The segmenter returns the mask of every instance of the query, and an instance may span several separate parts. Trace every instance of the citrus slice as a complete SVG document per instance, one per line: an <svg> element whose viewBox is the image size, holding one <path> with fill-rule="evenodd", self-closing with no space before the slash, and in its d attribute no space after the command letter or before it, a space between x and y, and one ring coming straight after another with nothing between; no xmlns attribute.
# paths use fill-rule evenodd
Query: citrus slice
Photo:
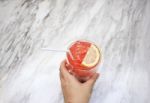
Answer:
<svg viewBox="0 0 150 103"><path fill-rule="evenodd" d="M97 65L100 59L100 52L97 46L92 44L88 50L81 64L84 66L89 67L93 67Z"/></svg>

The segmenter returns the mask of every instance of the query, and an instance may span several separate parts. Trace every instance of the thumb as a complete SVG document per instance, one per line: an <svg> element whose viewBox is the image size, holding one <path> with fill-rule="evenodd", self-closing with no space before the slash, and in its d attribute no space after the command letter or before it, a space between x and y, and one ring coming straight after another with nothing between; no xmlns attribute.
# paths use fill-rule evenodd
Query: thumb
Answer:
<svg viewBox="0 0 150 103"><path fill-rule="evenodd" d="M99 73L95 73L87 82L84 83L89 86L90 86L91 89L94 85L96 81L99 76Z"/></svg>

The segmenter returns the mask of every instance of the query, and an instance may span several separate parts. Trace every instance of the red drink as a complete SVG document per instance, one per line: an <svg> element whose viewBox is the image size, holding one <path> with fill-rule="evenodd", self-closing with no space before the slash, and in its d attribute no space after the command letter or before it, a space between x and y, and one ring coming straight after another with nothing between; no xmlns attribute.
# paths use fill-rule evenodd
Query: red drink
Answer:
<svg viewBox="0 0 150 103"><path fill-rule="evenodd" d="M70 73L71 73L80 80L85 81L90 78L93 74L94 73L96 72L96 67L98 64L100 60L101 56L99 48L94 44L90 42L81 40L75 42L69 47L69 51L67 53L67 62L69 65L69 67L68 68Z"/></svg>

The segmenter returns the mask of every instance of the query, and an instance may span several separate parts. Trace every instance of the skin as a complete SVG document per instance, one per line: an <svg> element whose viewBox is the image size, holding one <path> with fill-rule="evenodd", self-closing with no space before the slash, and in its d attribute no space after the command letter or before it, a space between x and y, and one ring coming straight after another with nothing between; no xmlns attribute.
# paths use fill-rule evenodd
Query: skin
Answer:
<svg viewBox="0 0 150 103"><path fill-rule="evenodd" d="M99 75L100 74L96 73L87 81L83 83L82 83L79 81L72 75L67 71L67 65L65 60L61 63L60 70L60 78L62 90L63 91L64 101L66 103L88 103L92 92L93 87L96 81L99 76Z"/></svg>

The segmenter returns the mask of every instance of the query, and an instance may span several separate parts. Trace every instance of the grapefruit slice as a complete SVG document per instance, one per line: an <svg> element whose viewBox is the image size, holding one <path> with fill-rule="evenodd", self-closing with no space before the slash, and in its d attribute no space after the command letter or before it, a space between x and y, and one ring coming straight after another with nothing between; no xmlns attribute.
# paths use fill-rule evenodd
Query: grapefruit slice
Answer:
<svg viewBox="0 0 150 103"><path fill-rule="evenodd" d="M89 67L93 67L97 65L100 59L100 52L97 46L93 44L92 44L88 50L81 64L84 66Z"/></svg>

